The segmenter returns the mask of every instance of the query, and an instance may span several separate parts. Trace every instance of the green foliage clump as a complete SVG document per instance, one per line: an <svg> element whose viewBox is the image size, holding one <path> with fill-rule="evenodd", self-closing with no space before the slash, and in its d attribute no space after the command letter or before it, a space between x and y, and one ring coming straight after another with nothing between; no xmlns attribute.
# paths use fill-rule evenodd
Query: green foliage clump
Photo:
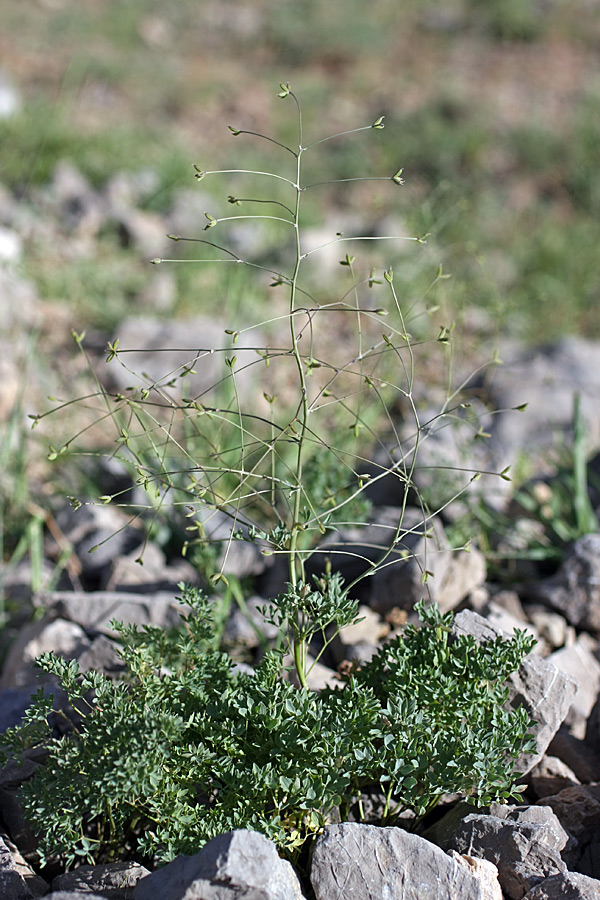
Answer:
<svg viewBox="0 0 600 900"><path fill-rule="evenodd" d="M282 652L270 651L252 675L235 671L228 656L215 647L210 605L196 590L186 589L182 595L190 610L176 636L154 627L119 626L126 675L116 682L96 672L79 673L77 664L46 653L39 661L43 669L58 676L71 704L71 712L58 714L70 724L64 737L55 737L47 722L54 700L40 692L24 723L1 739L13 752L40 745L48 749L47 761L23 788L23 800L29 820L44 828L40 848L43 857L59 853L70 866L77 860L108 860L130 855L167 860L181 853L193 853L215 835L234 828L252 828L268 836L292 859L325 824L351 816L365 821L364 795L383 795L380 823L393 825L403 811L411 810L417 823L446 793L461 793L474 803L485 804L519 795L512 769L518 754L531 748L528 716L523 709L508 712L506 679L532 647L532 639L517 631L512 639L477 644L472 637L451 634L452 616L420 604L421 627L410 626L377 653L372 661L345 674L338 688L316 692L296 687L282 676Z"/></svg>

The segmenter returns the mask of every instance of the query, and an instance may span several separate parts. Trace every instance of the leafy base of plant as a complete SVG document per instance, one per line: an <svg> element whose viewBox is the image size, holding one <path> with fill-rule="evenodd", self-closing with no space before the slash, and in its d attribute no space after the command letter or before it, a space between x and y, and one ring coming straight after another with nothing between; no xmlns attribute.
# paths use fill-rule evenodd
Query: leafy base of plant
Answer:
<svg viewBox="0 0 600 900"><path fill-rule="evenodd" d="M235 828L251 828L274 840L284 854L294 860L328 822L369 819L364 795L376 793L384 798L377 817L384 826L397 823L401 812L412 811L415 825L447 794L460 793L479 806L519 796L512 765L522 750L531 749L530 722L524 710L506 710L506 681L532 647L532 639L517 631L512 639L477 644L472 637L451 635L452 613L442 616L436 607L419 606L420 628L411 626L383 647L370 662L344 676L338 688L315 693L294 686L283 676L280 652L270 651L252 675L238 673L227 655L214 648L210 603L195 590L186 589L182 597L191 608L177 636L153 627L119 626L127 674L116 682L97 672L79 673L77 663L46 654L39 660L43 669L58 676L73 708L57 714L71 723L66 736L56 738L47 722L54 698L38 694L22 725L5 733L1 744L16 754L31 746L46 746L49 758L22 790L26 814L39 831L42 861L58 853L69 867L77 861L106 861L135 855L165 862L182 853L195 853L212 837Z"/></svg>

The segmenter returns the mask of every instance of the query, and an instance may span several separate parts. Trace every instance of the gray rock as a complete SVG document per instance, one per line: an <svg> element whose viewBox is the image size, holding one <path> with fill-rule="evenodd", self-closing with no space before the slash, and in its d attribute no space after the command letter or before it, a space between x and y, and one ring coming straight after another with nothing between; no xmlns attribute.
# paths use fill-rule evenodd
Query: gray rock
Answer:
<svg viewBox="0 0 600 900"><path fill-rule="evenodd" d="M274 625L266 621L260 610L264 608L268 608L272 605L257 596L248 599L243 610L235 603L231 609L225 627L223 639L226 646L233 649L253 649L259 646L262 638L275 639L279 633L279 629Z"/></svg>
<svg viewBox="0 0 600 900"><path fill-rule="evenodd" d="M31 900L34 895L17 869L12 855L5 841L0 836L0 897L4 900Z"/></svg>
<svg viewBox="0 0 600 900"><path fill-rule="evenodd" d="M102 865L82 865L74 870L57 876L52 882L52 891L75 892L87 896L91 893L97 893L112 900L130 900L134 895L134 888L140 880L150 875L149 870L134 862L118 862Z"/></svg>
<svg viewBox="0 0 600 900"><path fill-rule="evenodd" d="M494 417L490 445L497 459L515 461L520 451L526 451L529 457L537 456L542 464L547 449L553 446L556 434L568 434L573 418L573 396L578 392L581 399L581 412L585 419L589 449L600 447L600 417L597 399L600 393L600 356L598 343L575 337L568 337L552 346L532 351L518 343L501 349L500 353L505 365L494 368L485 380L493 408L510 410L524 403L529 404L525 415L503 415Z"/></svg>
<svg viewBox="0 0 600 900"><path fill-rule="evenodd" d="M81 566L81 578L83 583L87 580L96 588L115 558L127 554L140 545L143 539L143 533L139 530L127 527L130 518L111 505L85 505L77 509L67 506L63 507L56 516L57 522L65 537L73 547Z"/></svg>
<svg viewBox="0 0 600 900"><path fill-rule="evenodd" d="M540 636L553 650L566 646L572 645L576 639L576 633L573 628L569 626L563 615L549 611L541 606L531 605L527 605L527 615Z"/></svg>
<svg viewBox="0 0 600 900"><path fill-rule="evenodd" d="M10 852L15 869L22 879L34 898L38 898L47 894L49 889L48 883L40 876L35 873L31 865L26 861L17 847L7 836L2 833L0 837Z"/></svg>
<svg viewBox="0 0 600 900"><path fill-rule="evenodd" d="M93 189L87 179L73 163L63 160L56 165L48 195L51 212L60 220L61 226L71 237L89 241L95 237L105 221L105 211L103 202Z"/></svg>
<svg viewBox="0 0 600 900"><path fill-rule="evenodd" d="M575 872L567 872L550 877L534 887L526 894L523 900L600 900L600 881Z"/></svg>
<svg viewBox="0 0 600 900"><path fill-rule="evenodd" d="M123 672L125 668L125 664L118 654L118 644L101 634L94 638L89 647L84 650L77 658L81 672L86 672L92 670L102 671L103 673L111 675Z"/></svg>
<svg viewBox="0 0 600 900"><path fill-rule="evenodd" d="M512 900L520 900L528 890L547 877L567 871L559 851L567 844L568 836L551 810L541 807L509 807L505 816L472 814L463 819L450 842L450 848L467 855L486 859L497 866L500 884L505 895ZM499 811L503 808L495 803L494 812Z"/></svg>
<svg viewBox="0 0 600 900"><path fill-rule="evenodd" d="M21 765L11 758L0 771L0 814L4 825L13 841L17 844L21 852L27 856L34 853L38 843L30 825L25 819L20 797L20 787L35 771L37 767L45 761L46 753L44 749L38 748L24 751Z"/></svg>
<svg viewBox="0 0 600 900"><path fill-rule="evenodd" d="M503 895L498 879L498 871L495 865L486 860L456 853L456 851L450 851L448 855L460 865L465 866L468 872L480 880L482 887L482 900L504 900Z"/></svg>
<svg viewBox="0 0 600 900"><path fill-rule="evenodd" d="M546 660L530 654L523 662L519 670L509 678L509 704L514 708L523 706L536 723L531 729L537 743L537 754L523 754L515 763L515 770L526 774L540 761L553 737L566 716L574 698L576 689L575 682ZM456 615L453 625L453 632L457 634L472 634L477 641L493 640L501 633L480 616L469 611L463 611Z"/></svg>
<svg viewBox="0 0 600 900"><path fill-rule="evenodd" d="M219 381L231 378L231 373L225 362L225 357L230 355L231 337L225 333L226 324L205 316L182 319L158 320L154 318L140 316L128 318L120 324L116 336L119 340L119 351L125 351L120 358L113 360L103 375L109 382L120 390L146 388L158 384L176 398L200 399L207 407L216 401L212 390ZM241 335L235 347L236 363L236 384L243 397L247 395L254 382L252 365L259 359L252 348L261 345L260 338L253 329L251 338Z"/></svg>
<svg viewBox="0 0 600 900"><path fill-rule="evenodd" d="M67 658L75 658L89 646L89 641L84 631L79 625L65 619L46 616L42 619L35 621L24 627L18 637L13 643L6 659L0 680L0 688L12 688L35 687L51 678L40 671L35 664L36 658L45 651L52 651Z"/></svg>
<svg viewBox="0 0 600 900"><path fill-rule="evenodd" d="M584 536L575 542L567 554L557 573L534 588L534 596L555 610L564 615L568 622L580 629L596 632L600 632L600 533L592 533Z"/></svg>
<svg viewBox="0 0 600 900"><path fill-rule="evenodd" d="M53 892L50 896L52 900L82 900L82 893L79 891L61 891ZM94 893L85 893L84 896L85 900L106 900L105 895Z"/></svg>
<svg viewBox="0 0 600 900"><path fill-rule="evenodd" d="M138 882L134 891L134 900L222 900L301 900L302 896L299 883L290 863L279 858L275 845L262 835L252 831L236 830L217 837L207 843L201 852L192 857L182 856Z"/></svg>
<svg viewBox="0 0 600 900"><path fill-rule="evenodd" d="M569 767L575 774L581 783L590 783L596 780L600 771L600 755L592 742L588 743L589 735L587 740L583 741L573 736L565 727L561 727L552 740L548 748L549 753L557 757Z"/></svg>
<svg viewBox="0 0 600 900"><path fill-rule="evenodd" d="M135 594L131 592L110 592L106 591L82 592L54 591L37 594L34 598L35 604L53 611L57 615L81 625L88 634L103 634L113 638L116 634L109 624L112 619L141 626L146 625L155 625L168 628L178 627L181 622L181 614L184 609L175 599L172 592L158 592L154 594Z"/></svg>
<svg viewBox="0 0 600 900"><path fill-rule="evenodd" d="M177 585L181 582L194 585L198 580L198 573L189 563L182 559L168 566L165 555L161 549L154 544L149 542L144 548L141 554L136 551L125 556L118 557L113 561L107 582L103 587L109 591L133 591L139 593L155 593L159 591L169 591L177 592Z"/></svg>
<svg viewBox="0 0 600 900"><path fill-rule="evenodd" d="M574 737L585 738L588 719L597 700L600 689L600 664L593 652L596 648L596 643L587 634L582 634L574 645L560 649L552 654L546 659L574 680L577 686L577 691L565 721Z"/></svg>
<svg viewBox="0 0 600 900"><path fill-rule="evenodd" d="M374 654L383 638L389 634L390 630L389 624L383 621L380 615L367 606L361 605L358 609L358 616L360 621L342 628L332 643L331 650L336 663L338 664L345 660L356 660L362 662L368 661Z"/></svg>
<svg viewBox="0 0 600 900"><path fill-rule="evenodd" d="M15 726L20 723L24 714L30 705L32 690L25 688L8 688L6 689L0 689L0 733L3 733L7 729Z"/></svg>
<svg viewBox="0 0 600 900"><path fill-rule="evenodd" d="M542 799L556 794L565 788L577 785L579 780L573 771L561 760L557 756L545 755L529 774L529 785L538 799Z"/></svg>
<svg viewBox="0 0 600 900"><path fill-rule="evenodd" d="M347 581L355 578L367 570L367 561L380 559L394 539L400 519L401 527L396 547L379 570L360 584L357 593L375 611L384 614L394 607L409 610L423 597L439 604L443 611L453 608L469 593L485 581L485 561L479 552L451 551L440 521L434 517L425 523L421 511L414 508L408 508L403 512L399 507L376 507L373 522L365 526L338 529L339 537L326 539L321 546L321 555L331 553L338 569ZM424 585L424 571L430 573Z"/></svg>
<svg viewBox="0 0 600 900"><path fill-rule="evenodd" d="M483 900L486 896L481 879L433 844L416 835L394 827L381 828L353 823L327 826L315 843L310 876L316 900L427 900Z"/></svg>
<svg viewBox="0 0 600 900"><path fill-rule="evenodd" d="M170 242L167 237L164 219L157 214L133 208L123 209L116 217L120 239L123 246L131 248L146 257L151 258L159 257L165 254Z"/></svg>
<svg viewBox="0 0 600 900"><path fill-rule="evenodd" d="M600 877L600 784L570 786L564 789L554 796L544 798L544 804L552 809L564 828L574 839L563 854L565 860L570 868L595 878Z"/></svg>

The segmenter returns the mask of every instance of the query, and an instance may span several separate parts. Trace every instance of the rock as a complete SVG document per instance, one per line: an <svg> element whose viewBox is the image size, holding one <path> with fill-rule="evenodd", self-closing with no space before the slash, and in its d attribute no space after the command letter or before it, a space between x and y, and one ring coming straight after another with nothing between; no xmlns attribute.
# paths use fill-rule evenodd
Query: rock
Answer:
<svg viewBox="0 0 600 900"><path fill-rule="evenodd" d="M262 835L252 831L236 830L219 836L208 842L196 856L182 856L138 882L133 894L134 900L219 900L235 900L245 898L256 900L302 900L300 885L290 863L281 859L278 855L275 845Z"/></svg>
<svg viewBox="0 0 600 900"><path fill-rule="evenodd" d="M532 623L541 638L545 640L552 649L556 649L566 646L571 646L576 640L576 633L572 626L569 626L565 618L560 614L551 612L541 606L531 605L527 605L527 616Z"/></svg>
<svg viewBox="0 0 600 900"><path fill-rule="evenodd" d="M520 618L493 600L491 600L487 606L485 615L485 619L495 628L499 631L509 635L513 634L515 629L524 630L538 641L539 637L538 633L534 626L528 623L526 618Z"/></svg>
<svg viewBox="0 0 600 900"><path fill-rule="evenodd" d="M85 505L77 509L67 506L63 507L56 516L56 520L65 537L73 547L81 565L81 579L85 587L97 588L101 583L106 571L116 557L125 555L141 544L143 537L142 531L128 526L130 518L111 505Z"/></svg>
<svg viewBox="0 0 600 900"><path fill-rule="evenodd" d="M461 853L486 859L497 867L499 881L505 895L511 900L520 900L530 888L551 875L566 872L566 866L560 857L560 850L567 844L568 836L551 810L544 807L502 807L498 804L493 804L494 815L471 814L463 818L448 847ZM495 813L502 811L502 819Z"/></svg>
<svg viewBox="0 0 600 900"><path fill-rule="evenodd" d="M564 561L555 575L532 588L533 596L565 616L569 623L580 629L600 633L600 533L589 533L576 541L566 555Z"/></svg>
<svg viewBox="0 0 600 900"><path fill-rule="evenodd" d="M27 888L35 899L46 895L49 889L48 883L40 876L36 874L30 864L25 860L17 847L6 835L2 834L0 838L4 843L10 852L15 869L24 881Z"/></svg>
<svg viewBox="0 0 600 900"><path fill-rule="evenodd" d="M195 505L195 519L201 523L206 537L218 550L217 560L215 566L227 575L232 575L240 579L251 576L259 576L264 572L267 562L261 551L261 541L234 540L230 539L232 527L234 521L231 516L220 510L212 510L205 506ZM242 534L247 535L248 529L238 521L235 528ZM289 574L286 566L286 574ZM282 584L281 590L285 589Z"/></svg>
<svg viewBox="0 0 600 900"><path fill-rule="evenodd" d="M224 644L233 649L254 649L260 646L262 639L272 640L276 638L280 630L274 625L266 621L260 610L264 608L269 608L273 605L257 596L252 596L245 603L244 609L240 608L237 603L233 604L226 623L223 638Z"/></svg>
<svg viewBox="0 0 600 900"><path fill-rule="evenodd" d="M32 690L25 688L9 688L5 689L0 689L0 733L5 732L9 728L13 727L20 723L24 714L31 704L31 698Z"/></svg>
<svg viewBox="0 0 600 900"><path fill-rule="evenodd" d="M22 254L22 243L21 239L17 233L11 229L0 227L0 266L13 265L20 262Z"/></svg>
<svg viewBox="0 0 600 900"><path fill-rule="evenodd" d="M485 561L480 551L452 551L445 536L441 522L434 517L425 524L420 510L410 507L403 512L399 507L376 507L373 522L365 526L338 529L338 538L329 538L321 544L319 558L330 552L335 555L336 567L347 581L351 581L367 569L366 560L378 560L394 539L400 518L402 522L397 549L392 552L381 569L358 585L355 592L375 611L384 614L392 608L411 609L423 596L439 604L443 611L454 608L464 597L485 580ZM430 573L424 585L423 578L425 570Z"/></svg>
<svg viewBox="0 0 600 900"><path fill-rule="evenodd" d="M77 658L81 672L86 672L90 670L96 670L108 675L113 675L125 671L125 665L117 651L119 645L100 633L91 643Z"/></svg>
<svg viewBox="0 0 600 900"><path fill-rule="evenodd" d="M567 676L546 660L536 656L530 655L524 660L519 669L509 678L509 703L512 708L524 707L536 723L530 730L537 742L537 754L523 754L515 763L515 770L526 774L540 761L553 737L564 720L572 703L576 689L575 683ZM472 634L477 641L494 640L501 632L494 628L482 617L469 611L462 611L454 617L453 630L454 634Z"/></svg>
<svg viewBox="0 0 600 900"><path fill-rule="evenodd" d="M24 878L18 871L10 850L4 840L0 836L0 897L4 900L30 900L35 896L26 883Z"/></svg>
<svg viewBox="0 0 600 900"><path fill-rule="evenodd" d="M63 619L46 616L42 619L31 623L23 628L17 639L12 645L5 662L0 680L0 689L29 687L34 688L41 683L48 681L50 677L39 670L35 664L36 658L44 652L51 651L67 658L75 658L90 645L84 630L76 623Z"/></svg>
<svg viewBox="0 0 600 900"><path fill-rule="evenodd" d="M186 610L175 600L172 592L160 592L150 595L108 591L82 592L55 591L38 593L34 598L35 604L52 610L56 614L82 626L89 635L103 634L113 638L116 634L109 624L112 619L141 626L146 625L155 625L168 628L178 627L181 623L181 613Z"/></svg>
<svg viewBox="0 0 600 900"><path fill-rule="evenodd" d="M118 557L113 562L108 579L104 586L107 591L132 591L136 593L155 593L159 591L171 591L177 594L177 585L181 582L195 585L198 581L198 573L186 560L180 559L169 565L162 550L150 541L140 554L137 550L130 554Z"/></svg>
<svg viewBox="0 0 600 900"><path fill-rule="evenodd" d="M600 755L591 743L575 738L566 728L561 727L552 740L548 748L549 752L560 759L573 770L579 780L583 783L590 783L596 780L600 771Z"/></svg>
<svg viewBox="0 0 600 900"><path fill-rule="evenodd" d="M482 900L503 900L503 894L498 879L498 871L495 865L487 860L475 858L467 855L461 855L451 850L448 855L458 863L466 867L469 872L474 876L479 879L482 885Z"/></svg>
<svg viewBox="0 0 600 900"><path fill-rule="evenodd" d="M579 780L573 771L561 760L557 756L545 755L537 766L532 769L528 776L529 785L538 799L542 799L556 794L565 788L579 784Z"/></svg>
<svg viewBox="0 0 600 900"><path fill-rule="evenodd" d="M345 660L356 660L364 663L370 659L378 647L382 639L386 637L390 631L389 623L384 622L378 614L368 606L362 605L358 609L358 616L360 621L342 628L331 645L331 651L337 665Z"/></svg>
<svg viewBox="0 0 600 900"><path fill-rule="evenodd" d="M596 648L596 643L588 635L582 634L574 645L560 649L552 654L546 659L574 680L577 686L577 690L565 722L574 736L582 739L585 737L588 718L597 700L600 689L600 664L593 652Z"/></svg>
<svg viewBox="0 0 600 900"><path fill-rule="evenodd" d="M130 900L134 895L134 889L137 882L151 874L147 868L134 862L118 862L102 865L82 865L72 871L59 875L52 880L52 891L75 892L86 897L91 893L96 893L112 900Z"/></svg>
<svg viewBox="0 0 600 900"><path fill-rule="evenodd" d="M116 224L122 246L127 247L150 259L164 255L170 242L167 237L164 219L156 213L130 208L123 209L116 218Z"/></svg>
<svg viewBox="0 0 600 900"><path fill-rule="evenodd" d="M566 831L575 839L562 855L570 868L594 878L600 877L600 783L585 785L576 785L564 789L554 796L544 798L544 804L552 809Z"/></svg>
<svg viewBox="0 0 600 900"><path fill-rule="evenodd" d="M25 819L20 798L20 787L46 759L46 753L44 749L38 748L24 751L20 766L15 759L9 759L0 771L0 812L4 826L23 854L29 858L34 855L38 842L29 823Z"/></svg>
<svg viewBox="0 0 600 900"><path fill-rule="evenodd" d="M586 434L589 444L588 450L600 446L600 419L597 399L600 392L600 371L598 346L596 342L577 337L568 337L553 345L533 351L519 343L501 348L500 355L506 364L495 368L486 376L486 385L492 408L510 410L524 403L528 403L526 415L495 415L491 432L490 445L497 460L516 460L520 451L526 451L529 457L537 457L542 464L547 450L554 445L556 434L568 434L572 427L574 394L579 393L581 400L581 412L586 421Z"/></svg>
<svg viewBox="0 0 600 900"><path fill-rule="evenodd" d="M82 900L82 892L78 891L57 891L48 896L50 896L51 900ZM84 900L105 900L105 895L101 895L96 893L86 893L83 896Z"/></svg>
<svg viewBox="0 0 600 900"><path fill-rule="evenodd" d="M575 872L567 872L552 876L534 887L526 894L523 900L600 900L600 881Z"/></svg>
<svg viewBox="0 0 600 900"><path fill-rule="evenodd" d="M104 204L79 169L69 161L63 160L56 165L49 191L49 199L55 216L59 219L61 226L71 237L88 241L96 237L105 220Z"/></svg>
<svg viewBox="0 0 600 900"><path fill-rule="evenodd" d="M479 875L473 874L469 867L444 853L440 848L416 835L395 827L380 827L351 823L327 826L315 842L310 877L316 900L407 900L459 900L483 900L489 896Z"/></svg>
<svg viewBox="0 0 600 900"><path fill-rule="evenodd" d="M197 316L186 319L159 319L139 316L127 318L119 325L116 336L119 341L119 351L126 351L121 358L127 368L119 364L120 360L115 358L102 376L119 390L146 388L153 385L159 385L175 398L199 399L209 407L215 395L209 391L219 382L231 378L231 372L225 362L226 351L231 347L231 337L225 333L226 324L205 316ZM247 397L254 381L250 364L258 359L253 348L261 345L260 336L253 329L250 336L241 335L235 346L236 364L236 383L242 397Z"/></svg>

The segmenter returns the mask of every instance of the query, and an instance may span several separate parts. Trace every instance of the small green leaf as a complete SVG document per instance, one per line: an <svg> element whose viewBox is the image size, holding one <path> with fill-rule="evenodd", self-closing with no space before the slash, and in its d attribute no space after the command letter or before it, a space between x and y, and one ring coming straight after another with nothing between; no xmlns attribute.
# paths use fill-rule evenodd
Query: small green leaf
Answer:
<svg viewBox="0 0 600 900"><path fill-rule="evenodd" d="M402 179L403 168L401 168L393 175L391 180L396 184L398 185L402 185L405 183L403 177Z"/></svg>
<svg viewBox="0 0 600 900"><path fill-rule="evenodd" d="M381 116L370 126L374 129L382 130L385 126L384 121L385 116Z"/></svg>
<svg viewBox="0 0 600 900"><path fill-rule="evenodd" d="M234 136L238 136L242 132L240 130L228 124L228 128L230 131Z"/></svg>
<svg viewBox="0 0 600 900"><path fill-rule="evenodd" d="M204 214L209 223L205 226L204 230L208 230L210 228L214 227L217 223L218 220L207 212L204 213Z"/></svg>

